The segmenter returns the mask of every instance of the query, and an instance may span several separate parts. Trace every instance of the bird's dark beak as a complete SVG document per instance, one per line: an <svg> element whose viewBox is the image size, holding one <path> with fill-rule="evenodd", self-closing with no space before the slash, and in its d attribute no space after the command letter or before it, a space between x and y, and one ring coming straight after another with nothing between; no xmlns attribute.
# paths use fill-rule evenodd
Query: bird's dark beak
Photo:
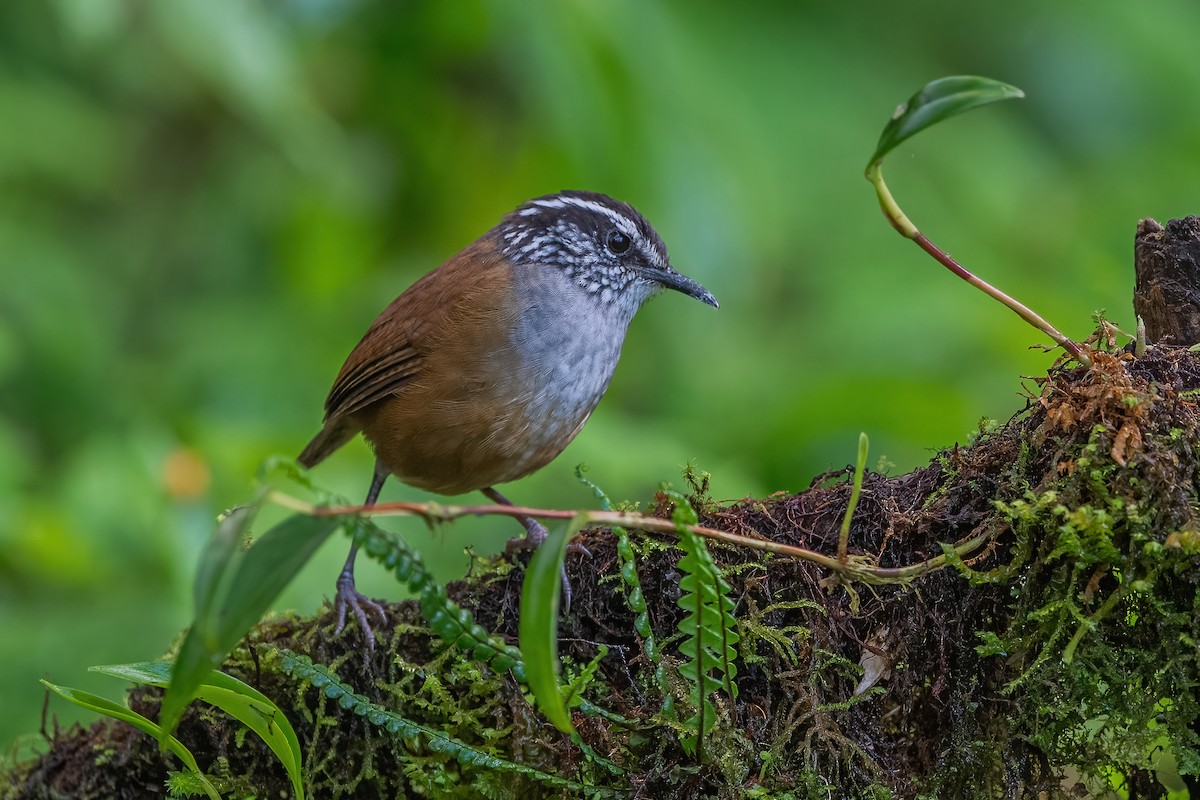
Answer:
<svg viewBox="0 0 1200 800"><path fill-rule="evenodd" d="M715 308L719 307L718 302L714 296L700 284L669 267L662 269L647 269L643 271L645 275L666 288L674 290L696 299Z"/></svg>

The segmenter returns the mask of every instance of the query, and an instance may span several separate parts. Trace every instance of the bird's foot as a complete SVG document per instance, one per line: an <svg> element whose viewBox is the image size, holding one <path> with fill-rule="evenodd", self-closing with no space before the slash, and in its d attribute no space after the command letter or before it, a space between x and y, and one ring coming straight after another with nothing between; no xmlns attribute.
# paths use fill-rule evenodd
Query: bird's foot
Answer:
<svg viewBox="0 0 1200 800"><path fill-rule="evenodd" d="M545 527L531 518L526 518L522 520L526 530L526 536L510 539L506 546L506 558L511 559L519 551L533 551L549 536ZM562 583L562 593L563 601L562 610L565 615L570 613L573 593L572 586L567 574L565 560L560 568ZM567 546L567 554L580 554L590 559L591 553L583 544L576 541L570 541Z"/></svg>
<svg viewBox="0 0 1200 800"><path fill-rule="evenodd" d="M542 524L530 518L521 520L526 530L526 535L512 538L506 544L505 552L507 557L511 557L521 551L534 551L548 536L548 531Z"/></svg>
<svg viewBox="0 0 1200 800"><path fill-rule="evenodd" d="M351 611L364 636L368 651L374 650L375 638L367 613L369 612L377 616L381 624L386 624L387 620L386 612L380 604L357 591L352 573L343 572L339 577L337 583L337 591L334 604L337 616L334 635L339 634L345 626L347 609Z"/></svg>
<svg viewBox="0 0 1200 800"><path fill-rule="evenodd" d="M532 551L537 549L548 536L548 532L542 524L531 518L527 518L521 521L526 529L526 535L512 538L507 542L505 551L506 557L511 557L521 551ZM589 558L592 554L582 543L572 540L567 546L567 554L579 554Z"/></svg>

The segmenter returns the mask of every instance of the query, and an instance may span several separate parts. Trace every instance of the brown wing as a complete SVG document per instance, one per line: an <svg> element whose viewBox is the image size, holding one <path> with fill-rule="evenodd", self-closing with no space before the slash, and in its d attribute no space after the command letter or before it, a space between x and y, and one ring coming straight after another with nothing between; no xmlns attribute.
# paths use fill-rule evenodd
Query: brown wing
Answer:
<svg viewBox="0 0 1200 800"><path fill-rule="evenodd" d="M422 359L411 343L401 342L394 350L371 357L370 349L356 361L352 355L335 382L326 401L326 418L330 419L346 417L401 390L407 382L419 374ZM362 344L353 352L358 354Z"/></svg>
<svg viewBox="0 0 1200 800"><path fill-rule="evenodd" d="M441 266L423 277L398 297L378 316L362 339L349 355L333 384L325 404L325 426L301 455L301 463L318 462L349 440L360 428L351 417L372 405L400 393L421 376L427 348L446 334L464 297L480 292L481 284L493 285L508 274L489 238L485 235Z"/></svg>

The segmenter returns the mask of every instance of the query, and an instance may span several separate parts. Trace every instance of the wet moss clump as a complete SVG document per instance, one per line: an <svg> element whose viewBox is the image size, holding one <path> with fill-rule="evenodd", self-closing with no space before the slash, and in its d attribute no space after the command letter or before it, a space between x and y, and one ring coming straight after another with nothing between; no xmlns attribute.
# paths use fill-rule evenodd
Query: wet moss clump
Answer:
<svg viewBox="0 0 1200 800"><path fill-rule="evenodd" d="M582 538L590 554L567 558L575 599L559 630L565 681L578 680L592 708L573 711L579 742L561 734L532 709L514 673L475 658L436 635L415 601L391 605L375 651L366 654L354 626L333 637L331 615L274 618L256 628L225 667L275 700L298 730L310 795L323 798L632 796L754 798L1072 797L1122 783L1137 796L1156 796L1200 770L1200 743L1196 735L1200 593L1197 432L1200 355L1183 348L1152 347L1142 356L1097 352L1091 369L1062 364L1029 386L1027 408L1004 425L986 424L964 445L946 449L922 469L895 477L868 472L850 530L850 552L883 567L902 567L944 555L948 545L981 538L983 545L951 557L945 569L884 585L838 584L819 565L709 541L708 550L730 587L737 635L737 699L713 692L714 723L696 757L684 748L689 690L679 651L681 552L672 535L590 530ZM52 735L45 755L7 772L1 798L161 797L170 763L149 737L104 721ZM693 474L689 500L707 526L833 554L850 493L848 469L820 476L806 492L722 504L708 497L703 477ZM193 708L178 733L232 796L287 797L290 784L271 753L217 712ZM490 634L515 644L523 565L494 560L447 590ZM159 693L139 688L131 703L153 717ZM654 502L654 514L669 517L678 501L666 492ZM634 586L645 602L628 601Z"/></svg>

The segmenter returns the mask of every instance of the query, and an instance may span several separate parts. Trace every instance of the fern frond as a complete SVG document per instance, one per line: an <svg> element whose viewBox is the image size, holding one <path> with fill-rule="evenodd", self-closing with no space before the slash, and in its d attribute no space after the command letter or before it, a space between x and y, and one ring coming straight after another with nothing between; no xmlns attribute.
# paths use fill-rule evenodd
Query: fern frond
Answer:
<svg viewBox="0 0 1200 800"><path fill-rule="evenodd" d="M696 736L681 736L681 744L688 753L703 757L702 740L716 722L716 710L709 697L716 691L733 701L737 697L737 646L739 637L733 612L735 604L730 595L732 588L712 558L703 539L685 528L696 523L696 515L686 499L677 493L670 493L676 504L674 519L679 528L679 547L685 552L677 567L681 573L679 606L687 612L677 627L683 638L678 647L683 660L680 672L690 685L690 698L696 713L684 723Z"/></svg>
<svg viewBox="0 0 1200 800"><path fill-rule="evenodd" d="M341 708L394 735L408 747L423 747L449 759L454 759L465 768L489 771L515 773L562 792L573 792L576 796L599 797L615 797L620 793L611 789L589 786L504 759L456 739L441 731L415 722L370 701L358 694L328 666L315 663L306 656L282 650L280 665L284 672L308 683L321 691Z"/></svg>

